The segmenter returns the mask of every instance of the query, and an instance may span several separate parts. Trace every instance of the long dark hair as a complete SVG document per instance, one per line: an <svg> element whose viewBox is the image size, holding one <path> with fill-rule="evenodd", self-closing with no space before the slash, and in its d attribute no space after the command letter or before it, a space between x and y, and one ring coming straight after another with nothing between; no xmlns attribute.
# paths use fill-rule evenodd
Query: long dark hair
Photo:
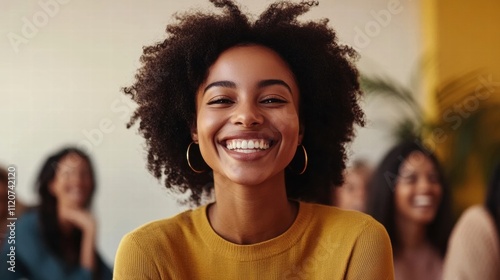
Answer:
<svg viewBox="0 0 500 280"><path fill-rule="evenodd" d="M485 204L486 208L492 216L495 223L497 229L497 233L500 238L500 162L499 162L493 173L487 190L487 194Z"/></svg>
<svg viewBox="0 0 500 280"><path fill-rule="evenodd" d="M374 173L369 185L368 212L376 219L385 226L391 239L394 253L401 248L397 234L395 223L395 198L394 193L396 182L402 163L408 158L410 154L417 151L423 154L432 161L438 174L438 179L442 189L442 198L435 219L431 222L427 228L427 238L430 242L440 253L443 258L445 254L448 240L452 227L453 223L450 192L446 183L439 163L436 158L419 140L413 141L402 142L391 149L379 165Z"/></svg>
<svg viewBox="0 0 500 280"><path fill-rule="evenodd" d="M45 243L52 252L59 257L64 260L71 266L78 264L79 259L82 234L80 230L74 229L69 237L70 248L63 248L61 242L63 235L58 221L57 204L57 198L51 192L49 187L51 183L55 178L60 161L67 156L77 156L85 160L89 167L92 185L92 190L89 198L85 206L88 208L90 206L95 188L95 176L90 158L82 151L73 147L67 147L48 157L44 163L38 176L36 184L40 198L39 212L40 210L39 221L42 233L42 237ZM73 256L78 256L76 258L69 256L67 252L71 252Z"/></svg>

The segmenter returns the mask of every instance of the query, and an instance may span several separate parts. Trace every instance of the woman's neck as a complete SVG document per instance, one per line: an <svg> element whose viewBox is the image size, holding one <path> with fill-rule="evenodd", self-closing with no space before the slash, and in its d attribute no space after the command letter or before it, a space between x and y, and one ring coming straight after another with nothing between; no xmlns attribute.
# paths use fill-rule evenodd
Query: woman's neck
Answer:
<svg viewBox="0 0 500 280"><path fill-rule="evenodd" d="M396 279L404 279L408 280L419 279L425 279L434 280L441 279L442 269L442 259L439 253L427 238L425 225L419 224L409 221L396 220L396 227L399 245L397 249L394 253L394 266Z"/></svg>
<svg viewBox="0 0 500 280"><path fill-rule="evenodd" d="M396 218L396 229L398 238L399 246L398 252L404 254L407 252L413 252L419 248L423 248L429 245L426 234L426 226L418 223L401 218L400 219Z"/></svg>
<svg viewBox="0 0 500 280"><path fill-rule="evenodd" d="M285 232L294 222L298 212L298 203L289 201L286 194L286 190L284 182L284 178L269 181L259 185L249 186L244 186L225 181L221 182L215 176L215 191L216 203L212 204L208 209L208 217L212 227L219 235L229 241L239 244L252 244L265 241L275 237Z"/></svg>

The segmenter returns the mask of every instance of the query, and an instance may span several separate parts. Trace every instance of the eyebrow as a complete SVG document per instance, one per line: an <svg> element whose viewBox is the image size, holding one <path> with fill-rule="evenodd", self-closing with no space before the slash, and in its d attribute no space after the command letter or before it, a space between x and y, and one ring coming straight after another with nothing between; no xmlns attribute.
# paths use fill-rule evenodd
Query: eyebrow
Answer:
<svg viewBox="0 0 500 280"><path fill-rule="evenodd" d="M236 88L236 84L234 82L228 81L216 81L206 86L203 92L204 93L209 89L213 87L219 87L234 88L232 89Z"/></svg>
<svg viewBox="0 0 500 280"><path fill-rule="evenodd" d="M283 80L275 79L269 79L267 80L263 80L258 83L258 88L262 88L274 85L280 85L284 87L291 93L292 93L291 87L285 82ZM206 86L203 92L204 93L209 89L213 87L219 87L232 88L232 89L236 88L236 84L234 82L225 80L223 81L217 81L210 84Z"/></svg>
<svg viewBox="0 0 500 280"><path fill-rule="evenodd" d="M258 87L261 88L274 85L279 85L284 86L291 94L292 92L291 87L285 82L283 80L275 79L268 79L270 80L265 80L261 81L258 83Z"/></svg>

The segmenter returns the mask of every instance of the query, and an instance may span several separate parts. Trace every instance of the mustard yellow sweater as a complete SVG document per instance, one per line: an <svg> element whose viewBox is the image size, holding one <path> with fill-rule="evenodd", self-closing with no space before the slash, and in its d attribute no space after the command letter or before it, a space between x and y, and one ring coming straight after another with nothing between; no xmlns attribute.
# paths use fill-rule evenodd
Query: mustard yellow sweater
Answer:
<svg viewBox="0 0 500 280"><path fill-rule="evenodd" d="M392 253L389 237L383 226L367 215L358 212L341 210L337 208L301 202L296 220L286 232L276 238L252 245L240 245L229 242L217 235L210 226L206 213L206 205L193 210L189 210L172 218L156 221L145 225L124 236L119 246L114 267L114 279L120 280L161 279L326 279L378 280L394 279Z"/></svg>

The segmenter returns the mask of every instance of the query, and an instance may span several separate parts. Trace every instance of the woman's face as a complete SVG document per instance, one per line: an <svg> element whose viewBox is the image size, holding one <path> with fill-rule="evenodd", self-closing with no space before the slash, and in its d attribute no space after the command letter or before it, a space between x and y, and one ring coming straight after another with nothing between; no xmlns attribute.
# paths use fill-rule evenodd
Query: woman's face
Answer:
<svg viewBox="0 0 500 280"><path fill-rule="evenodd" d="M84 208L87 204L93 191L93 183L91 171L88 162L76 153L72 153L63 157L58 164L54 179L52 181L49 186L49 190L56 198L59 206L75 208Z"/></svg>
<svg viewBox="0 0 500 280"><path fill-rule="evenodd" d="M335 188L335 192L332 192L334 200L336 201L336 206L344 209L355 210L364 212L366 209L366 201L367 185L369 178L367 171L360 169L359 170L353 169L349 169L344 174L344 184L340 188Z"/></svg>
<svg viewBox="0 0 500 280"><path fill-rule="evenodd" d="M431 223L434 219L440 204L442 195L442 187L439 182L439 176L433 163L430 159L421 152L415 151L410 154L401 165L395 188L395 196L396 214L398 218L424 225Z"/></svg>
<svg viewBox="0 0 500 280"><path fill-rule="evenodd" d="M228 180L241 185L256 185L278 176L284 176L284 169L291 161L301 140L298 112L299 104L299 91L294 75L279 55L270 49L259 45L235 46L223 52L209 69L207 78L200 86L196 96L197 116L196 128L193 133L193 140L198 143L205 162L214 170L214 179Z"/></svg>

